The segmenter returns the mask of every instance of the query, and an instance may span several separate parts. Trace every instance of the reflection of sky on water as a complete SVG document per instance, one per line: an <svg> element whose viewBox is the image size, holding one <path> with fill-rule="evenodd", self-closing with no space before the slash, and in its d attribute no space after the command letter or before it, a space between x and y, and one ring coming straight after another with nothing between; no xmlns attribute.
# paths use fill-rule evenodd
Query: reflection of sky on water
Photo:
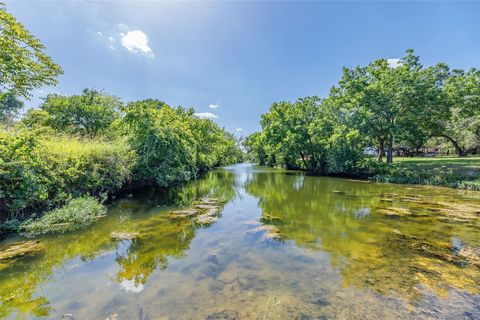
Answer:
<svg viewBox="0 0 480 320"><path fill-rule="evenodd" d="M120 284L123 289L127 292L138 293L144 290L144 285L141 283L135 284L135 280L128 280L124 279Z"/></svg>

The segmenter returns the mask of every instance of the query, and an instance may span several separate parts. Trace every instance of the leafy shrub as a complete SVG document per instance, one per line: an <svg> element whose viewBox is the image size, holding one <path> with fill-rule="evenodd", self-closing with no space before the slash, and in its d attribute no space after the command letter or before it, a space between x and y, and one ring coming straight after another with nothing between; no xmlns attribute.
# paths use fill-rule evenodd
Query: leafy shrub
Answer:
<svg viewBox="0 0 480 320"><path fill-rule="evenodd" d="M113 192L119 189L126 180L130 178L130 169L134 160L134 155L129 149L128 144L124 141L108 142L81 140L71 137L47 137L39 135L37 131L18 130L14 131L2 130L0 134L0 220L22 217L27 213L37 212L63 204L70 198L88 194L93 195Z"/></svg>
<svg viewBox="0 0 480 320"><path fill-rule="evenodd" d="M20 229L30 236L55 232L66 232L87 227L101 217L105 215L106 211L104 206L94 197L86 196L88 197L81 197L70 200L65 206L46 212L41 218L34 220L26 220L22 225Z"/></svg>
<svg viewBox="0 0 480 320"><path fill-rule="evenodd" d="M10 219L12 220L8 220L1 224L0 225L0 236L4 234L12 234L17 233L20 231L21 227L21 223L19 220L15 219Z"/></svg>
<svg viewBox="0 0 480 320"><path fill-rule="evenodd" d="M139 157L134 169L134 179L149 184L155 184L162 187L166 187L177 182L187 181L195 177L197 172L196 163L195 141L188 124L181 120L175 110L165 105L157 106L158 101L148 100L130 104L125 118L131 129L130 143Z"/></svg>

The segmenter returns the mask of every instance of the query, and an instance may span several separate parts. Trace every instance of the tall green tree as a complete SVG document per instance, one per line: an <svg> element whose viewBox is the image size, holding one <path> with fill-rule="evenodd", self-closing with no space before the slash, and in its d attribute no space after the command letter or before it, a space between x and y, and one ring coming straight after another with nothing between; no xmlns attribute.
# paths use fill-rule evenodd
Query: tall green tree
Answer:
<svg viewBox="0 0 480 320"><path fill-rule="evenodd" d="M49 122L50 126L59 131L67 132L93 138L106 132L117 118L119 118L123 103L118 97L93 89L84 89L81 95L66 96L57 94L51 94L46 97L40 108L50 115Z"/></svg>
<svg viewBox="0 0 480 320"><path fill-rule="evenodd" d="M413 50L408 50L406 55L397 66L392 67L386 59L378 59L367 66L350 69L344 68L343 75L337 86L332 89L330 97L337 105L350 111L356 119L355 124L361 132L369 137L372 141L378 143L380 159L385 146L387 151L387 163L393 162L394 143L401 140L424 141L425 137L420 136L426 132L417 129L420 123L432 123L431 118L439 114L444 114L445 105L438 102L438 96L441 92L436 85L442 75L441 72L425 71L420 62L419 57L414 55Z"/></svg>
<svg viewBox="0 0 480 320"><path fill-rule="evenodd" d="M446 116L438 120L432 127L432 136L446 139L455 148L456 154L460 156L467 155L467 148L478 148L480 145L480 71L473 68L467 71L461 70L454 70L448 74L443 84L442 89L445 96L445 103L447 103L449 108Z"/></svg>
<svg viewBox="0 0 480 320"><path fill-rule="evenodd" d="M45 52L45 46L26 29L22 24L17 21L15 17L7 12L5 4L0 3L0 96L9 92L18 97L29 98L33 89L38 88L44 85L51 85L57 83L57 76L61 74L62 70Z"/></svg>

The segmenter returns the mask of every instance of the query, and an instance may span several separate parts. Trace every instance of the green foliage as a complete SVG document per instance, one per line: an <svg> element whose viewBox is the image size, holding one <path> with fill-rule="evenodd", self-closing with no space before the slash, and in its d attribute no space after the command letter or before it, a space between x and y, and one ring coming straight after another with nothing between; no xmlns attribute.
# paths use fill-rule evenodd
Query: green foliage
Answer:
<svg viewBox="0 0 480 320"><path fill-rule="evenodd" d="M62 73L61 68L48 56L44 52L45 48L44 45L19 23L14 16L6 12L5 4L0 3L0 95L1 95L9 92L20 97L28 98L33 89L46 85L56 84L58 75Z"/></svg>
<svg viewBox="0 0 480 320"><path fill-rule="evenodd" d="M41 111L46 111L48 115L44 114L39 120L50 126L60 132L65 132L79 135L94 138L101 134L105 134L107 130L111 127L115 120L119 118L119 113L122 106L122 101L118 98L93 89L84 89L81 95L64 96L57 94L51 94L46 97L44 102L41 107ZM38 112L34 115L38 118L40 115Z"/></svg>
<svg viewBox="0 0 480 320"><path fill-rule="evenodd" d="M365 157L363 153L365 142L359 131L347 125L351 120L351 116L347 113L333 105L327 100L322 100L317 97L306 97L298 100L294 103L287 102L273 103L268 113L264 114L261 121L262 133L255 133L247 138L244 144L250 157L260 163L275 166L280 166L292 169L303 169L322 174L349 175L363 175L362 168L360 164Z"/></svg>
<svg viewBox="0 0 480 320"><path fill-rule="evenodd" d="M199 172L218 166L231 163L237 161L241 155L238 144L233 135L220 128L212 121L195 117L192 110L188 110L181 108L174 109L160 101L151 99L129 103L125 109L125 116L124 120L128 128L131 145L138 155L138 160L134 169L134 179L144 184L155 184L162 187L166 187L170 185L195 178Z"/></svg>
<svg viewBox="0 0 480 320"><path fill-rule="evenodd" d="M13 234L17 233L21 231L21 221L20 221L16 219L10 219L12 220L8 220L1 224L0 225L0 236L2 236L4 234Z"/></svg>
<svg viewBox="0 0 480 320"><path fill-rule="evenodd" d="M266 152L262 140L262 136L260 132L256 132L246 137L247 138L243 141L243 145L247 152L247 159L250 161L256 162L261 165L265 165L267 163L267 159Z"/></svg>
<svg viewBox="0 0 480 320"><path fill-rule="evenodd" d="M244 145L250 158L257 163L294 169L303 169L322 174L365 176L381 173L382 167L373 164L370 158L366 157L365 150L377 149L380 162L386 151L388 163L393 163L394 150L411 156L430 143L436 147L440 138L455 148L458 156L480 151L480 70L472 69L467 72L460 70L451 71L447 65L440 63L432 67L425 68L412 50L407 50L406 55L395 65L391 65L387 59L379 59L367 65L343 70L342 77L326 99L315 97L302 98L293 103L285 101L273 104L261 120L262 131L246 138ZM429 183L422 173L405 171L405 181L425 181ZM388 179L402 176L398 174L387 174Z"/></svg>
<svg viewBox="0 0 480 320"><path fill-rule="evenodd" d="M2 96L0 94L0 123L6 124L11 123L15 119L18 114L19 110L23 108L24 105L22 101L21 101L11 93L7 93Z"/></svg>
<svg viewBox="0 0 480 320"><path fill-rule="evenodd" d="M106 209L96 198L87 196L73 199L61 207L47 212L40 219L28 220L22 224L21 229L23 231L29 236L57 232L66 232L87 227L96 221L96 220L105 215Z"/></svg>
<svg viewBox="0 0 480 320"><path fill-rule="evenodd" d="M0 210L2 218L22 216L27 213L53 207L61 204L72 197L87 194L99 194L105 192L117 191L130 176L130 169L134 156L125 141L118 141L111 143L96 141L81 140L69 137L45 137L34 131L21 130L15 131L5 131L0 131Z"/></svg>
<svg viewBox="0 0 480 320"><path fill-rule="evenodd" d="M139 101L128 105L125 120L129 126L132 134L130 140L131 145L138 155L138 161L134 170L135 179L145 183L153 183L159 186L165 187L176 182L187 181L195 177L196 173L196 165L195 140L188 126L170 106L160 104L154 101Z"/></svg>

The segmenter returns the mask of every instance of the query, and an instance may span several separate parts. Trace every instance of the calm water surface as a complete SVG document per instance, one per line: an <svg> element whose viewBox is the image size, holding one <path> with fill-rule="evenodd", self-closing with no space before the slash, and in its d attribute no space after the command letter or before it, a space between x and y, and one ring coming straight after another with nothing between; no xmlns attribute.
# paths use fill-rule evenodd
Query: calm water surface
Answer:
<svg viewBox="0 0 480 320"><path fill-rule="evenodd" d="M242 165L215 170L199 180L167 193L142 194L110 204L108 215L89 229L59 236L38 238L47 246L45 251L1 266L0 275L0 319L105 319L115 313L118 319L449 319L480 319L480 261L475 260L480 246L480 193L458 191L449 189L366 183L343 179L306 176L302 173ZM188 208L202 196L222 200L220 218L213 224L201 226L189 219L171 219L170 210ZM113 231L139 232L138 240L113 241L109 237ZM0 247L24 239L18 238L1 243Z"/></svg>

